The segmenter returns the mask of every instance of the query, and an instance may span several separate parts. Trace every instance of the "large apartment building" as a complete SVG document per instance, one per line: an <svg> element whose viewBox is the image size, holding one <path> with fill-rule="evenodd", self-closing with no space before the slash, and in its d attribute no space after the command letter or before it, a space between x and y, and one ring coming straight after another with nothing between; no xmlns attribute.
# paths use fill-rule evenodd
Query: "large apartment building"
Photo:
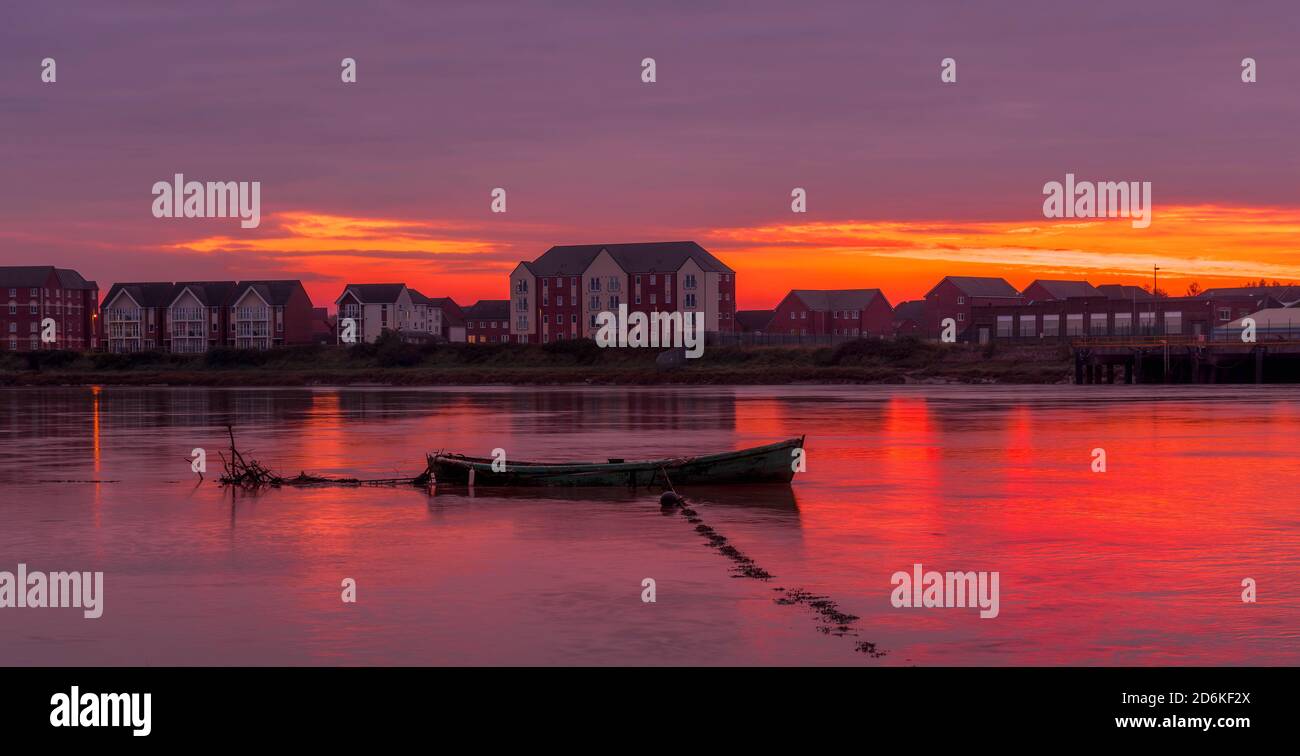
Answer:
<svg viewBox="0 0 1300 756"><path fill-rule="evenodd" d="M706 332L735 332L735 272L694 241L554 246L533 262L520 262L509 276L509 331L513 341L524 343L547 343L557 340L595 337L598 313L606 311L616 312L625 304L629 312L703 312Z"/></svg>
<svg viewBox="0 0 1300 756"><path fill-rule="evenodd" d="M51 266L0 266L0 317L0 348L9 351L32 351L44 349L62 349L85 350L97 348L98 342L95 320L98 314L98 287L95 282L85 280L77 271ZM53 341L43 340L43 324L47 319L54 322Z"/></svg>
<svg viewBox="0 0 1300 756"><path fill-rule="evenodd" d="M201 353L218 346L262 350L283 346L313 343L313 305L299 280L269 280L264 281L153 282L119 283L112 286L99 309L100 333L104 349L111 352L160 350L178 353Z"/></svg>

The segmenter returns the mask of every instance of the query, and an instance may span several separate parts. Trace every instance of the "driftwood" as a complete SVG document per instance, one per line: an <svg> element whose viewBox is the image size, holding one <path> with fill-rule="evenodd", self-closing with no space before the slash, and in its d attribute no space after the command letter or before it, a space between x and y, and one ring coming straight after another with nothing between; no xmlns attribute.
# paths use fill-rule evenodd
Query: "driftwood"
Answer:
<svg viewBox="0 0 1300 756"><path fill-rule="evenodd" d="M220 454L223 464L223 473L219 480L221 484L250 489L266 487L335 485L342 486L392 486L407 485L426 487L431 483L431 472L427 469L416 477L371 479L331 477L312 475L302 471L295 477L284 477L254 459L246 459L236 446L232 426L227 425L230 441L229 458L224 454Z"/></svg>

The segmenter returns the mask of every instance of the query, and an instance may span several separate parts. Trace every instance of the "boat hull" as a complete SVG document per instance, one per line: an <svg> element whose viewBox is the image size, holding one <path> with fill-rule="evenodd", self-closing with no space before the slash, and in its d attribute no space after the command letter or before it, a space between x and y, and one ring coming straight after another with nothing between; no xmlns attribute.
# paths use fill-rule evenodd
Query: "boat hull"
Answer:
<svg viewBox="0 0 1300 756"><path fill-rule="evenodd" d="M664 488L698 485L767 483L788 484L792 481L796 452L804 445L802 437L754 448L704 456L612 463L562 463L506 462L503 471L494 470L491 459L442 454L429 456L429 469L437 483L494 487L552 487L575 486L611 487L657 487Z"/></svg>

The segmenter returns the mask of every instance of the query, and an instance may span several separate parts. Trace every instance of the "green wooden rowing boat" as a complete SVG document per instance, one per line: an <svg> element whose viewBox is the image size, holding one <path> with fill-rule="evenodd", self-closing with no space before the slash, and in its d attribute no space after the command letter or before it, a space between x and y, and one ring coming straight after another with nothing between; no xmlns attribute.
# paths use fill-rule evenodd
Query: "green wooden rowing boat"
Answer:
<svg viewBox="0 0 1300 756"><path fill-rule="evenodd" d="M511 487L530 486L585 486L628 487L659 486L665 489L676 486L751 483L788 483L792 480L798 450L802 449L804 438L800 437L758 447L709 455L638 461L611 460L601 463L553 463L508 461L493 468L493 459L441 453L428 456L428 471L438 484Z"/></svg>

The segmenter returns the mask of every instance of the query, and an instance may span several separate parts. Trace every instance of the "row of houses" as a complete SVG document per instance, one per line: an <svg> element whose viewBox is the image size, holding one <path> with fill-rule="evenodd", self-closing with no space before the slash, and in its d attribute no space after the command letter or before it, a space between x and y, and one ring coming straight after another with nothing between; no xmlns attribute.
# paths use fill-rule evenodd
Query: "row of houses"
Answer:
<svg viewBox="0 0 1300 756"><path fill-rule="evenodd" d="M920 300L907 301L891 307L879 289L829 290L793 290L772 310L739 311L736 316L742 332L808 336L914 336L939 339L946 321L952 324L956 340L970 342L1067 340L1085 337L1171 337L1209 338L1240 327L1240 318L1300 305L1300 286L1262 286L1210 289L1188 297L1157 297L1140 287L1114 284L1095 286L1084 280L1037 280L1019 291L1002 277L944 277ZM1271 323L1290 323L1292 318L1273 313ZM1300 318L1295 318L1297 333L1300 337Z"/></svg>
<svg viewBox="0 0 1300 756"><path fill-rule="evenodd" d="M736 272L695 242L673 242L554 246L533 261L521 261L508 275L508 299L481 300L463 309L451 297L430 297L403 283L349 283L334 301L336 316L313 305L300 280L213 281L116 283L100 302L98 285L72 270L47 266L0 267L0 292L8 293L8 309L0 311L0 343L12 351L58 348L128 352L154 350L196 354L217 347L264 349L305 343L373 342L387 331L413 342L540 343L594 337L598 314L605 311L701 313L708 333L780 337L785 344L806 337L939 337L947 322L959 341L1038 340L1136 336L1206 336L1233 325L1243 317L1271 309L1287 311L1273 322L1290 324L1292 315L1300 313L1300 286L1220 288L1185 297L1156 297L1137 286L1092 284L1082 280L1036 280L1020 291L1000 277L947 276L919 299L892 305L879 288L792 290L771 310L735 310ZM41 326L54 319L56 339L42 339Z"/></svg>

